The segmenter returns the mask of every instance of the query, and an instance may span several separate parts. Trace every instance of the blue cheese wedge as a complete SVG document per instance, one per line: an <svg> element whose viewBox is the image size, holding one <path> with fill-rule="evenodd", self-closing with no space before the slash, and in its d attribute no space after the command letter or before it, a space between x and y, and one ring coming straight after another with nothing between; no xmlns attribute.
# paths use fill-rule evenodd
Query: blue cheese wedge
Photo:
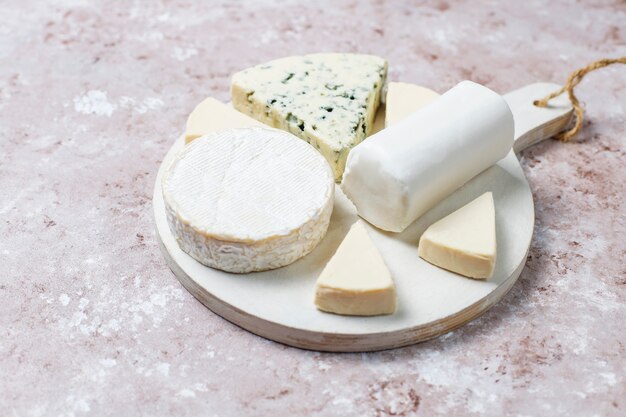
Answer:
<svg viewBox="0 0 626 417"><path fill-rule="evenodd" d="M283 58L240 71L233 76L231 90L233 107L241 112L270 126L285 130L305 140L319 150L331 166L336 180L341 179L349 151L371 133L377 108L380 104L381 92L387 73L387 62L382 58L370 55L356 54L323 53Z"/></svg>

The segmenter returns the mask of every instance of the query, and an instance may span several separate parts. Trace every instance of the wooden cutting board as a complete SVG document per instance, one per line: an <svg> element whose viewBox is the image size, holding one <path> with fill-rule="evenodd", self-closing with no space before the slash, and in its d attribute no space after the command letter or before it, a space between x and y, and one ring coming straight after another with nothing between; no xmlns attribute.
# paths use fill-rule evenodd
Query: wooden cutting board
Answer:
<svg viewBox="0 0 626 417"><path fill-rule="evenodd" d="M515 153L564 129L570 120L572 109L565 97L553 100L548 108L533 107L532 101L558 89L558 85L539 82L504 95L515 117L515 149L495 165L474 178L399 234L387 233L368 225L370 234L394 277L398 294L398 309L394 315L373 317L349 317L318 312L313 303L315 281L357 217L355 208L337 186L334 210L327 236L313 252L290 266L271 271L237 275L215 270L200 264L181 250L167 225L161 189L161 178L172 157L185 145L183 136L177 140L163 160L156 179L153 201L156 229L166 261L183 286L207 307L220 316L257 335L295 347L324 351L348 352L381 350L403 346L431 339L461 326L481 315L503 298L516 281L524 267L534 228L534 206L531 191ZM493 192L496 209L497 247L498 256L494 276L484 281L469 279L433 266L417 257L417 245L421 234L429 225L469 202L487 191ZM377 117L376 125L381 129L384 124L383 108Z"/></svg>

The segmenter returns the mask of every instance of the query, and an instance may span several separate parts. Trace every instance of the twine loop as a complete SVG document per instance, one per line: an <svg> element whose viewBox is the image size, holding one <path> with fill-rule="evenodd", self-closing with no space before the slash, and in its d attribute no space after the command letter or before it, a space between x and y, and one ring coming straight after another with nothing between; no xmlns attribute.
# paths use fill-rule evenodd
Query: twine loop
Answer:
<svg viewBox="0 0 626 417"><path fill-rule="evenodd" d="M574 89L589 72L617 63L626 64L626 57L612 59L601 59L571 73L567 80L566 84L560 89L539 100L534 100L533 105L540 107L546 107L550 100L566 92L567 92L575 113L575 122L572 128L556 136L556 138L566 143L579 132L582 126L583 118L583 109L578 99L574 93Z"/></svg>

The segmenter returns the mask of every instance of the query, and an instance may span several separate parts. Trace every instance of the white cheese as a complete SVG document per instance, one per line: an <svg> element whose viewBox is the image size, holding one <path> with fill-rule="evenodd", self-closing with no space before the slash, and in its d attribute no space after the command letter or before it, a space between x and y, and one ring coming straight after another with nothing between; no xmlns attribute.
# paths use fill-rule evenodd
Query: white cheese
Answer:
<svg viewBox="0 0 626 417"><path fill-rule="evenodd" d="M495 266L496 258L496 243L495 210L492 192L487 192L471 202L433 224L424 232L419 241L418 253L420 257L435 265L468 277L481 279L491 277Z"/></svg>
<svg viewBox="0 0 626 417"><path fill-rule="evenodd" d="M328 312L345 315L371 316L375 315L392 314L396 307L396 292L394 283L381 255L370 238L366 229L361 221L357 221L351 228L334 255L324 269L316 284L315 303L318 309Z"/></svg>
<svg viewBox="0 0 626 417"><path fill-rule="evenodd" d="M189 116L186 124L185 139L186 144L203 135L214 132L231 128L248 127L263 127L263 124L239 112L228 105L224 104L210 96L197 105Z"/></svg>
<svg viewBox="0 0 626 417"><path fill-rule="evenodd" d="M286 130L305 140L319 150L329 162L338 181L341 177L349 151L371 133L375 115L380 101L381 90L386 78L387 64L385 60L376 56L355 54L323 53L301 56L296 56L279 59L238 72L232 78L231 90L233 105L236 109L270 126Z"/></svg>
<svg viewBox="0 0 626 417"><path fill-rule="evenodd" d="M335 186L331 170L324 158L309 145L288 133L268 128L243 128L226 130L200 137L184 147L171 163L161 182L169 227L183 250L198 261L208 266L226 271L240 273L267 270L290 264L310 252L326 234L333 206Z"/></svg>
<svg viewBox="0 0 626 417"><path fill-rule="evenodd" d="M439 97L439 94L427 88L412 84L399 82L389 82L387 88L386 98L385 100L386 106L385 127L389 127L429 104Z"/></svg>
<svg viewBox="0 0 626 417"><path fill-rule="evenodd" d="M345 193L355 205L360 216L383 230L401 232L414 221L469 180L501 159L511 150L514 130L513 116L505 100L499 95L485 87L465 80L427 106L395 124L374 135L354 148L349 155L342 184Z"/></svg>

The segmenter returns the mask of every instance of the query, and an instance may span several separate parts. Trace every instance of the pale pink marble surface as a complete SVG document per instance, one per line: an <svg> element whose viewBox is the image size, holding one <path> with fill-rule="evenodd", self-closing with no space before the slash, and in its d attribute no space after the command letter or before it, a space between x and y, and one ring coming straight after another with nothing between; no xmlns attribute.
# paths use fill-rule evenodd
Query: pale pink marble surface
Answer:
<svg viewBox="0 0 626 417"><path fill-rule="evenodd" d="M466 77L503 92L536 81L562 82L574 68L600 57L626 55L626 4L622 1L403 2L291 1L228 2L154 1L24 1L0 2L0 354L0 416L164 415L249 416L413 415L622 416L626 414L626 315L625 138L626 68L612 67L592 75L577 90L588 109L588 120L578 142L566 145L551 140L523 153L522 162L536 200L536 230L526 268L507 298L478 320L435 341L393 351L365 354L325 354L293 349L254 336L212 314L183 289L162 259L153 230L151 194L159 162L182 129L187 113L207 94L228 100L229 77L234 71L275 57L319 51L359 51L385 56L391 61L390 79L419 83L443 91Z"/></svg>

